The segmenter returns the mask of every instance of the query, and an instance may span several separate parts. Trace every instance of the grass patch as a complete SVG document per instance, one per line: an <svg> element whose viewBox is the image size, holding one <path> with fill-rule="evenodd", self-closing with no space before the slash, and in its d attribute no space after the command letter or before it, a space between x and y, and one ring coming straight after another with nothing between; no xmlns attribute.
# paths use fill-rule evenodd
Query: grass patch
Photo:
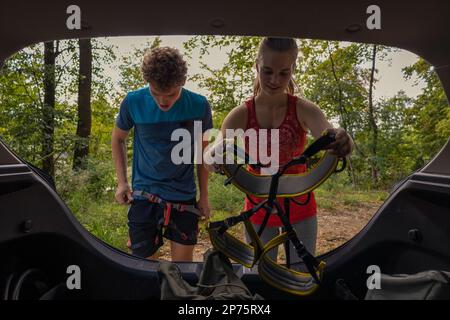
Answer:
<svg viewBox="0 0 450 320"><path fill-rule="evenodd" d="M347 186L329 190L326 186L322 186L317 189L314 192L318 208L322 208L333 211L343 207L347 209L353 209L366 206L371 204L385 201L390 194L384 190L354 190L351 186Z"/></svg>
<svg viewBox="0 0 450 320"><path fill-rule="evenodd" d="M209 199L211 207L214 209L213 214L220 214L221 211L232 213L237 213L243 211L243 206L245 195L235 187L231 184L224 187L224 182L227 177L217 174L211 174L209 181Z"/></svg>

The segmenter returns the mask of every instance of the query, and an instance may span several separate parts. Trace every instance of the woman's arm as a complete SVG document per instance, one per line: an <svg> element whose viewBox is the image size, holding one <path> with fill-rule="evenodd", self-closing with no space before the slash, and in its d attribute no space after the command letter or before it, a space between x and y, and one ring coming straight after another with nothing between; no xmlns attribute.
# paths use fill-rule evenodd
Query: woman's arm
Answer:
<svg viewBox="0 0 450 320"><path fill-rule="evenodd" d="M232 130L240 129L245 131L247 124L247 110L245 104L240 105L231 110L229 114L224 118L221 128L221 136L218 136L214 142L208 146L208 147L204 152L204 159L214 159L215 151L216 148L221 148L226 137L226 129L234 129ZM211 172L216 172L220 171L220 164L209 164L209 163L204 165L206 169Z"/></svg>
<svg viewBox="0 0 450 320"><path fill-rule="evenodd" d="M247 109L245 104L240 105L240 106L233 108L230 112L225 118L222 124L221 130L224 137L226 133L226 129L240 129L244 130L246 129L247 121Z"/></svg>
<svg viewBox="0 0 450 320"><path fill-rule="evenodd" d="M334 128L332 124L328 121L320 108L315 103L299 97L297 105L297 116L298 120L303 127L310 130L315 139L319 138L325 130L335 133L336 141L329 145L327 149L330 149L332 153L340 157L344 157L350 154L353 149L353 141L346 131L342 128Z"/></svg>

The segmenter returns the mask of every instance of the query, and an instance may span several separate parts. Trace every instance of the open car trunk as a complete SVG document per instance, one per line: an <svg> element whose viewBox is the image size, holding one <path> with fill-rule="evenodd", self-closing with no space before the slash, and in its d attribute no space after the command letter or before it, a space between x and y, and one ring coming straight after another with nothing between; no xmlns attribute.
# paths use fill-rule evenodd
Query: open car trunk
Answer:
<svg viewBox="0 0 450 320"><path fill-rule="evenodd" d="M404 48L420 55L435 66L448 98L450 91L450 27L448 21L449 1L426 1L419 5L404 1L377 1L383 10L383 29L379 31L366 30L362 19L370 1L354 1L322 2L291 1L292 9L287 12L275 2L260 1L257 7L252 3L239 1L239 9L250 16L246 19L236 11L238 0L215 4L210 1L176 1L179 7L169 25L159 10L167 10L175 4L132 1L120 4L103 1L77 1L82 10L84 24L82 30L69 30L65 27L66 3L46 1L31 3L27 1L3 1L0 13L0 62L16 51L32 43L49 40L116 35L220 34L289 36L376 43ZM133 257L112 247L93 236L81 226L56 192L50 179L17 156L0 140L0 279L7 280L13 275L19 276L31 269L39 270L37 274L49 289L67 283L67 266L78 265L82 271L81 284L82 290L55 290L53 298L78 299L160 299L160 293L157 274L157 263ZM334 299L335 281L342 277L357 297L362 298L366 295L367 266L378 265L383 272L389 274L410 274L432 269L450 270L450 141L427 166L412 174L398 185L365 228L344 245L320 257L327 264L322 285L309 299ZM258 274L235 264L234 269L251 291L267 299L301 298L275 289L263 282ZM197 281L203 265L199 263L179 263L183 278L194 285ZM349 33L344 29L353 24L360 24L361 32ZM264 24L271 18L274 24ZM417 21L428 21L422 25ZM33 288L28 293L33 296Z"/></svg>

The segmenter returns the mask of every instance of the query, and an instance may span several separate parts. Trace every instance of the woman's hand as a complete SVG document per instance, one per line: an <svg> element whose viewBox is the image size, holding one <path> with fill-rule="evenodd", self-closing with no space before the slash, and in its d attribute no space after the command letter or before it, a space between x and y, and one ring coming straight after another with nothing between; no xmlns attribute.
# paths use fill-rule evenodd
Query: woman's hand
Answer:
<svg viewBox="0 0 450 320"><path fill-rule="evenodd" d="M353 141L349 134L342 128L334 128L332 129L327 129L327 132L336 134L335 135L335 141L325 148L326 149L330 150L330 152L338 157L343 158L347 156L352 152L353 148Z"/></svg>
<svg viewBox="0 0 450 320"><path fill-rule="evenodd" d="M220 139L213 144L210 144L204 153L204 160L203 158L205 168L210 172L217 173L222 172L222 167L223 159L223 154L225 145L233 146L234 142L234 139Z"/></svg>
<svg viewBox="0 0 450 320"><path fill-rule="evenodd" d="M216 148L212 147L206 150L204 154L204 166L209 172L213 173L217 173L221 172L221 165L215 163L215 149Z"/></svg>

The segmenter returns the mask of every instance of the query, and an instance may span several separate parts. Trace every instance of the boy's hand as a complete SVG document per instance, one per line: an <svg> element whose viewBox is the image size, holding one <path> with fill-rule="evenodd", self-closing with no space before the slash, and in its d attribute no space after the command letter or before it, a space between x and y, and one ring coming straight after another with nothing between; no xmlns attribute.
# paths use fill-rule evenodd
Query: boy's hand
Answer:
<svg viewBox="0 0 450 320"><path fill-rule="evenodd" d="M329 145L326 149L329 149L331 153L341 158L345 157L351 153L353 149L353 143L352 139L348 133L342 128L338 128L336 129L327 129L328 132L335 133L335 141Z"/></svg>
<svg viewBox="0 0 450 320"><path fill-rule="evenodd" d="M128 183L121 183L123 184L119 184L116 190L115 197L116 201L120 204L122 205L126 204L130 204L133 200L132 193L132 191Z"/></svg>
<svg viewBox="0 0 450 320"><path fill-rule="evenodd" d="M210 217L210 208L208 199L209 198L200 196L200 198L197 202L197 205L202 214L202 215L205 219L209 219Z"/></svg>

